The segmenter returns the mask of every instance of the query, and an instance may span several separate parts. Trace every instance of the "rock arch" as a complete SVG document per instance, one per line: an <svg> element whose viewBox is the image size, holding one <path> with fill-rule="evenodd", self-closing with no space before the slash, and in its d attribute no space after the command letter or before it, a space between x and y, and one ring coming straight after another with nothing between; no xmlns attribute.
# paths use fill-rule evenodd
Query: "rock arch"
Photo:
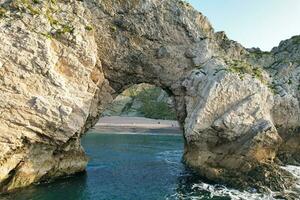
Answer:
<svg viewBox="0 0 300 200"><path fill-rule="evenodd" d="M283 179L285 172L275 163L278 153L286 163L291 159L296 162L300 159L295 156L299 150L299 141L292 138L299 138L298 128L300 112L299 104L298 45L299 37L295 37L269 52L264 52L254 49L246 49L236 42L229 40L223 32L215 33L205 16L195 10L184 2L175 0L163 1L151 0L111 1L101 0L42 2L31 9L21 1L16 7L8 0L0 4L8 11L0 21L0 71L1 77L0 88L2 92L0 100L1 121L0 130L0 184L2 192L25 186L32 183L82 171L85 167L87 162L84 152L80 145L80 136L95 123L100 114L116 95L131 85L144 82L159 86L168 91L175 97L178 119L184 128L185 144L184 160L202 175L210 179L245 187L257 187L266 186L277 191L289 187L292 182ZM279 179L267 176L271 172L283 178ZM55 10L60 12L47 12Z"/></svg>

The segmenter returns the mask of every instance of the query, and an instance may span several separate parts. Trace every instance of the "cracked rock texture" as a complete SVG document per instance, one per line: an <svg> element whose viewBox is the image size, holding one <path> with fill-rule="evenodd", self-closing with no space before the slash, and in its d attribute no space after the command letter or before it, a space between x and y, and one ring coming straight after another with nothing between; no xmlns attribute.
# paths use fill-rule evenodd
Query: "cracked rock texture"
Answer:
<svg viewBox="0 0 300 200"><path fill-rule="evenodd" d="M3 192L26 186L33 183L83 171L88 161L80 144L80 137L97 121L99 116L115 97L131 85L141 83L149 83L165 89L174 99L178 119L184 129L185 145L184 159L186 163L208 179L243 187L269 188L273 190L282 190L291 186L294 178L278 166L284 164L300 164L300 134L299 130L300 107L299 103L300 93L300 37L296 36L283 42L270 52L263 52L258 49L246 49L236 42L229 40L223 32L215 33L207 18L184 2L173 0L86 0L80 1L72 0L42 1L20 0L0 0L0 147L0 188Z"/></svg>

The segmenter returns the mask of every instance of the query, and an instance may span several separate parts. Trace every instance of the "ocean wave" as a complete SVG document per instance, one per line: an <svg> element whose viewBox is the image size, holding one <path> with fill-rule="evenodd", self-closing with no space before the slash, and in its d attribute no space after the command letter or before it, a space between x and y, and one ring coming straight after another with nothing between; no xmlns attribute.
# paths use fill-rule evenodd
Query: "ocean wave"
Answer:
<svg viewBox="0 0 300 200"><path fill-rule="evenodd" d="M294 193L295 193L299 195L299 200L300 198L300 166L295 166L290 165L282 167L284 169L288 171L295 176L297 180L295 188L291 191L289 192Z"/></svg>
<svg viewBox="0 0 300 200"><path fill-rule="evenodd" d="M175 193L165 198L166 200L170 200L177 199L183 200L187 199L192 200L215 199L215 198L235 200L282 200L287 198L280 198L280 194L275 192L271 192L271 191L267 194L258 193L254 190L250 192L251 191L241 191L234 189L228 188L222 185L214 185L202 182L196 183L192 183L188 184L188 181L182 181L185 185L180 187L183 187L178 190L178 188L174 188ZM288 171L294 175L298 180L295 189L288 191L283 192L287 195L292 196L296 199L295 196L300 196L300 167L294 166L286 166L282 168ZM192 174L188 175L186 176L193 176Z"/></svg>
<svg viewBox="0 0 300 200"><path fill-rule="evenodd" d="M216 196L230 197L233 200L259 200L257 199L266 200L273 200L273 197L270 195L255 193L253 193L245 191L241 191L233 189L230 189L224 186L218 185L212 185L204 183L200 183L202 184L194 184L192 189L196 189L203 190L203 189L211 193L211 197Z"/></svg>
<svg viewBox="0 0 300 200"><path fill-rule="evenodd" d="M275 199L272 194L266 194L254 193L245 191L241 191L233 189L230 189L224 186L220 185L213 185L205 183L196 183L198 184L193 184L190 189L190 192L186 193L180 193L176 192L176 193L168 197L166 197L166 200L170 200L177 199L183 200L187 199L192 200L205 200L218 198L226 200L275 200Z"/></svg>

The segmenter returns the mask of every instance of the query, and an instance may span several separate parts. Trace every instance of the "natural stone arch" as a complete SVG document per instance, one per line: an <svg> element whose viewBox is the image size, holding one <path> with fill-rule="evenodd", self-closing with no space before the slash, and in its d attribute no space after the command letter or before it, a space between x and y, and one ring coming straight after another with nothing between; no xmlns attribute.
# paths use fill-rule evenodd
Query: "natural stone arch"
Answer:
<svg viewBox="0 0 300 200"><path fill-rule="evenodd" d="M293 155L298 152L299 142L292 148L284 142L298 137L299 133L288 134L288 129L296 130L299 123L299 94L296 83L282 83L288 95L283 98L273 93L272 80L280 81L286 79L276 71L288 73L292 80L299 78L296 60L298 47L291 48L290 56L282 58L286 53L287 46L297 46L297 37L287 41L270 53L246 49L237 43L228 39L224 33L214 33L213 29L205 17L183 2L174 0L166 1L147 0L131 1L106 1L86 0L82 2L70 0L53 5L46 1L33 7L41 12L38 14L21 3L22 21L8 0L3 3L6 9L11 11L6 18L1 19L0 37L1 41L0 57L1 91L1 133L0 176L1 190L6 191L46 179L50 179L84 170L87 161L80 145L80 136L96 122L100 114L116 95L132 84L144 82L159 86L168 91L175 97L178 118L185 130L185 152L184 157L187 163L207 178L236 185L258 187L265 185L275 190L281 190L293 183L282 179L264 178L270 171L280 176L286 173L273 162L279 149L284 158L291 151ZM47 13L49 6L53 9L60 8L60 12ZM286 58L292 64L286 69ZM280 116L290 118L286 123ZM254 173L258 174L255 179L250 175ZM282 125L277 130L276 125Z"/></svg>

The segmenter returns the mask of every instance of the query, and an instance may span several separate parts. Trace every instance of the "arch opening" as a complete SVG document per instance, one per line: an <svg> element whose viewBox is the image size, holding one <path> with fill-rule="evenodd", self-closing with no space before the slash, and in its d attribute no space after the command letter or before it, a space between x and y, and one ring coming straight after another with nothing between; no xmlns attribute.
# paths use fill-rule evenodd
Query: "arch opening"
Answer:
<svg viewBox="0 0 300 200"><path fill-rule="evenodd" d="M160 87L146 83L138 83L125 88L119 95L117 95L114 99L100 114L100 118L91 129L89 132L93 131L104 132L104 133L112 129L116 132L129 132L133 131L138 133L141 132L146 132L150 133L151 131L158 132L170 133L170 134L174 133L183 135L183 129L177 118L177 113L175 103L175 99L170 92L165 90Z"/></svg>
<svg viewBox="0 0 300 200"><path fill-rule="evenodd" d="M95 188L99 187L103 190L113 192L118 196L123 194L125 199L137 199L144 198L146 193L151 199L158 199L163 196L171 198L175 195L180 195L187 192L181 182L185 182L190 178L196 175L192 171L188 170L182 161L182 157L184 150L184 140L183 129L177 119L174 96L160 87L146 83L140 83L125 88L101 114L100 118L96 125L84 135L81 142L90 160L86 170L89 177L97 176L101 180ZM120 189L117 191L111 191L116 187ZM185 173L188 177L181 177ZM108 183L103 186L103 182Z"/></svg>

